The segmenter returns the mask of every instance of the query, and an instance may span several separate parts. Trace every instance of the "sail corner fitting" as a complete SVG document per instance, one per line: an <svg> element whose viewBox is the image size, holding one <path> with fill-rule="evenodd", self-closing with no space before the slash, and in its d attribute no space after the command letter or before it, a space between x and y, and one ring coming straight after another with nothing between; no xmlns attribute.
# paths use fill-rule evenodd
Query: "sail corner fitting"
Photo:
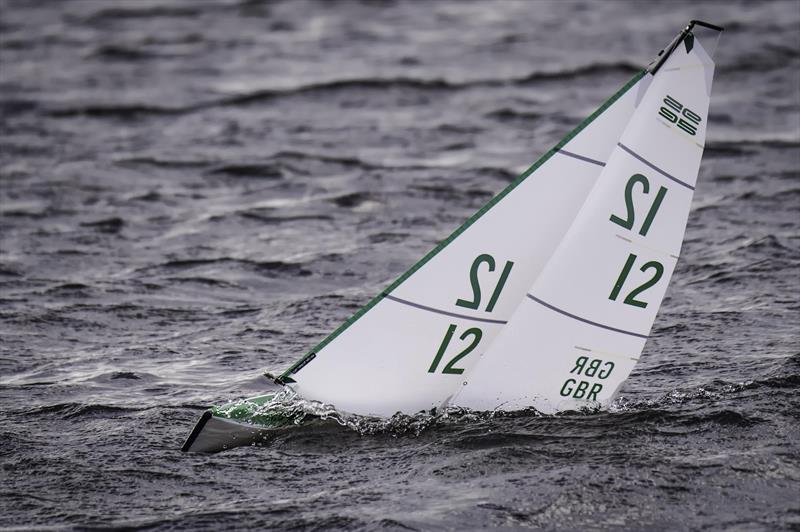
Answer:
<svg viewBox="0 0 800 532"><path fill-rule="evenodd" d="M701 20L694 19L690 20L689 24L686 29L689 31L695 26L703 27L714 30L720 32L724 32L724 27L712 24Z"/></svg>
<svg viewBox="0 0 800 532"><path fill-rule="evenodd" d="M265 371L263 374L266 378L270 380L274 383L278 385L283 386L286 384L297 382L289 376L285 375L277 375L269 371Z"/></svg>
<svg viewBox="0 0 800 532"><path fill-rule="evenodd" d="M648 73L655 75L656 73L681 43L685 44L687 53L693 48L694 42L694 36L692 32L695 26L707 28L715 31L722 32L724 28L704 21L693 19L687 25L673 40L669 45L660 51L656 58L647 68Z"/></svg>

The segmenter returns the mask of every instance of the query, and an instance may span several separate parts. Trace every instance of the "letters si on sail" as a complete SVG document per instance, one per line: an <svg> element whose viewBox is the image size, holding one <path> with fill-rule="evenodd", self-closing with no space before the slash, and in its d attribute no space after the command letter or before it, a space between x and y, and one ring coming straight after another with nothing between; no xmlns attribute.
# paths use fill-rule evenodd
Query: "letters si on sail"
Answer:
<svg viewBox="0 0 800 532"><path fill-rule="evenodd" d="M714 63L697 40L689 34L652 77L649 73L644 80L650 82L645 95L615 146L587 199L559 245L532 284L517 310L465 380L452 404L477 409L518 409L532 406L546 414L591 403L608 404L638 361L679 256L706 135L706 125Z"/></svg>
<svg viewBox="0 0 800 532"><path fill-rule="evenodd" d="M345 412L387 416L399 411L408 413L453 404L479 409L514 409L532 406L548 413L585 403L608 403L638 360L677 260L703 148L713 63L687 28L657 72L639 74L571 134L442 243L278 379L304 398L333 404Z"/></svg>

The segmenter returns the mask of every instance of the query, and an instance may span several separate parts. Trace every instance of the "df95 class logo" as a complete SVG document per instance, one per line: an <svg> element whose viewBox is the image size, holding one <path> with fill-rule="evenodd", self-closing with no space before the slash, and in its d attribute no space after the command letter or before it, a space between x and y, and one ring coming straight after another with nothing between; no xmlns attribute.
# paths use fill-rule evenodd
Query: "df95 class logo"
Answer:
<svg viewBox="0 0 800 532"><path fill-rule="evenodd" d="M664 99L658 114L687 133L693 136L697 134L697 127L703 119L698 114L685 107L671 96L667 95Z"/></svg>

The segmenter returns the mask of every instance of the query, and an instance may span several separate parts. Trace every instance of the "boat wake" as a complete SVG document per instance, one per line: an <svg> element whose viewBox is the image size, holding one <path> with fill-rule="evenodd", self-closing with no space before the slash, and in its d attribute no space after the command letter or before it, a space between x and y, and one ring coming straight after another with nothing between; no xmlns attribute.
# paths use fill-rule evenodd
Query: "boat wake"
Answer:
<svg viewBox="0 0 800 532"><path fill-rule="evenodd" d="M773 379L732 383L718 381L691 389L673 390L653 399L636 399L625 396L618 397L606 408L597 403L588 403L583 408L546 415L533 408L511 411L477 411L462 407L453 407L412 414L397 413L389 418L359 415L344 412L329 404L302 398L289 389L282 390L266 401L242 399L216 409L214 414L265 429L283 429L300 426L311 428L334 424L364 436L380 435L417 437L430 430L443 430L461 427L472 429L490 422L499 432L503 431L504 420L509 421L509 427L528 422L556 423L579 417L595 417L598 423L617 425L640 421L653 421L652 414L666 414L665 409L687 409L684 413L672 412L686 424L698 417L696 421L709 420L707 410L720 408L726 412L735 407L736 397L755 388L769 387ZM273 439L265 432L255 445L267 444Z"/></svg>

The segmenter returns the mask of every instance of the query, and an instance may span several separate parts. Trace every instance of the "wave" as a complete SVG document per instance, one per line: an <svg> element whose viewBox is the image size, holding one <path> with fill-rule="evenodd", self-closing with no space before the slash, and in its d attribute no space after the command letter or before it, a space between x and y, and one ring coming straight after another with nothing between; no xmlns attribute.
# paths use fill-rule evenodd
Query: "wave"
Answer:
<svg viewBox="0 0 800 532"><path fill-rule="evenodd" d="M390 243L394 244L404 242L411 236L409 233L385 232L379 232L372 234L368 235L369 243L377 244L386 243Z"/></svg>
<svg viewBox="0 0 800 532"><path fill-rule="evenodd" d="M388 419L344 413L329 404L303 399L288 389L281 390L269 402L258 404L243 399L216 409L219 415L232 416L239 421L268 428L305 426L310 429L331 423L348 429L362 436L385 434L396 436L406 435L419 436L428 429L446 430L451 429L477 431L474 435L459 433L459 445L478 447L503 445L516 442L536 441L554 437L550 431L580 423L585 430L613 426L620 430L626 427L631 430L650 430L653 423L670 431L696 427L717 426L749 427L765 422L763 418L736 408L735 400L743 392L760 387L793 390L800 384L800 374L797 371L746 382L730 383L718 380L701 387L685 391L674 390L656 399L638 400L619 398L606 409L591 404L581 410L566 411L551 415L545 415L532 408L508 412L500 411L477 412L465 408L455 407L413 414L396 414ZM548 432L520 434L513 432L521 427L548 428ZM789 358L800 368L797 356ZM487 423L492 423L492 431L486 431ZM271 438L267 433L264 442ZM559 433L558 438L566 437Z"/></svg>
<svg viewBox="0 0 800 532"><path fill-rule="evenodd" d="M0 264L0 276L15 277L23 277L23 273L18 270L5 265Z"/></svg>
<svg viewBox="0 0 800 532"><path fill-rule="evenodd" d="M142 377L133 372L124 372L118 371L120 372L114 372L110 377L111 380L116 380L120 379L129 380L140 380Z"/></svg>
<svg viewBox="0 0 800 532"><path fill-rule="evenodd" d="M50 416L54 415L63 419L71 419L79 417L104 416L113 417L146 410L146 408L134 407L124 407L102 404L89 404L83 403L69 402L32 408L20 412L27 416Z"/></svg>
<svg viewBox="0 0 800 532"><path fill-rule="evenodd" d="M238 162L221 164L217 161L168 159L153 157L118 158L115 162L118 166L135 167L141 166L168 169L194 168L204 170L209 176L218 176L223 178L280 180L295 175L311 175L318 174L319 170L304 167L310 162L317 162L333 165L339 165L345 169L357 169L365 171L378 170L441 170L441 166L426 164L413 164L374 162L353 156L295 150L279 150L265 157L264 162ZM468 172L506 182L512 182L519 174L505 167L489 166L480 166L472 168L461 168L461 172ZM243 216L270 221L294 220L295 218L280 218L264 217L257 213L244 213ZM152 191L144 195L132 199L152 201L162 199L158 192ZM332 199L334 203L342 202L347 203L349 199ZM489 193L481 191L476 194L482 197ZM313 216L317 219L330 219L326 216ZM307 219L305 215L296 219Z"/></svg>
<svg viewBox="0 0 800 532"><path fill-rule="evenodd" d="M596 62L574 67L532 72L518 77L498 78L489 78L459 81L436 78L391 77L383 78L361 78L343 79L317 82L284 89L260 89L221 99L215 103L220 106L241 105L268 100L279 97L331 91L375 89L386 90L395 89L429 91L454 90L522 84L529 84L534 82L559 80L621 72L633 75L642 68L629 62L616 62ZM214 105L210 102L206 105Z"/></svg>
<svg viewBox="0 0 800 532"><path fill-rule="evenodd" d="M282 150L274 153L271 157L278 159L293 159L297 160L310 159L316 160L324 162L340 164L346 166L352 166L370 169L383 167L382 166L365 161L357 157L349 156L341 156L337 155L306 152L291 150Z"/></svg>
<svg viewBox="0 0 800 532"><path fill-rule="evenodd" d="M356 157L291 150L279 150L266 157L267 162L222 163L214 160L192 160L170 159L146 156L142 157L126 157L118 158L114 161L118 166L135 167L139 166L170 169L205 169L209 175L217 175L237 178L246 177L277 179L283 177L289 171L296 173L306 173L291 164L304 161L316 161L366 169L382 168L382 166L368 162Z"/></svg>
<svg viewBox="0 0 800 532"><path fill-rule="evenodd" d="M438 184L433 183L431 184L415 184L408 187L410 189L419 191L430 196L444 198L453 198L460 197L475 198L487 200L493 196L493 192L486 190L474 188L460 187L456 187L446 183Z"/></svg>
<svg viewBox="0 0 800 532"><path fill-rule="evenodd" d="M219 166L208 172L213 175L222 175L230 177L240 177L270 179L281 179L285 177L283 169L279 165L275 164L264 163L262 164L231 164Z"/></svg>
<svg viewBox="0 0 800 532"><path fill-rule="evenodd" d="M338 195L328 199L328 201L334 204L338 207L347 208L356 208L370 201L378 201L378 199L372 194L361 192L352 192Z"/></svg>
<svg viewBox="0 0 800 532"><path fill-rule="evenodd" d="M258 307L242 307L244 308L239 308L220 311L215 314L229 318L233 318L241 316L246 316L259 314L263 310ZM282 334L281 332L275 331L271 331L272 334Z"/></svg>
<svg viewBox="0 0 800 532"><path fill-rule="evenodd" d="M235 283L228 282L223 280L199 276L195 276L191 277L169 277L164 280L181 284L197 284L208 287L229 288L235 288L239 286Z"/></svg>
<svg viewBox="0 0 800 532"><path fill-rule="evenodd" d="M634 74L642 68L627 62L594 62L589 64L567 68L532 72L518 77L496 78L457 81L440 78L420 78L404 77L340 79L310 83L288 88L263 88L229 96L202 101L182 106L161 106L146 102L68 105L59 105L45 111L51 117L63 117L86 116L96 118L137 119L145 117L162 115L166 116L186 114L211 108L244 106L254 104L267 103L274 99L320 93L340 91L374 90L433 91L451 91L485 87L496 87L514 85L528 85L533 83L568 80L578 77L593 76L615 73Z"/></svg>
<svg viewBox="0 0 800 532"><path fill-rule="evenodd" d="M88 295L88 292L92 290L92 287L81 283L74 283L64 283L47 289L44 293L51 296L69 297L84 296Z"/></svg>
<svg viewBox="0 0 800 532"><path fill-rule="evenodd" d="M104 25L117 20L122 19L159 18L190 18L200 16L203 12L199 9L190 7L164 6L159 6L153 5L143 7L131 8L109 8L100 10L93 13L83 19L85 23L93 25Z"/></svg>
<svg viewBox="0 0 800 532"><path fill-rule="evenodd" d="M114 234L119 232L124 227L126 223L122 218L116 217L104 219L92 222L84 222L80 224L83 227L93 228L100 232L105 233Z"/></svg>
<svg viewBox="0 0 800 532"><path fill-rule="evenodd" d="M6 119L21 114L32 112L39 109L39 105L37 102L29 100L5 98L6 99L0 99L0 116Z"/></svg>
<svg viewBox="0 0 800 532"><path fill-rule="evenodd" d="M625 61L614 61L608 62L600 61L596 61L591 63L570 68L535 72L516 80L517 83L529 83L539 81L570 80L576 77L605 75L618 73L628 75L633 75L643 70L644 66Z"/></svg>
<svg viewBox="0 0 800 532"><path fill-rule="evenodd" d="M121 46L109 44L100 46L93 51L90 55L104 60L133 62L138 61L142 61L164 57L172 57L163 54L159 54L142 49Z"/></svg>
<svg viewBox="0 0 800 532"><path fill-rule="evenodd" d="M103 104L67 105L50 108L45 113L54 118L69 118L79 116L85 116L95 118L112 118L130 120L138 119L147 116L163 116L183 114L198 108L197 106L175 107L160 106L146 103L109 103Z"/></svg>
<svg viewBox="0 0 800 532"><path fill-rule="evenodd" d="M737 157L750 157L757 153L753 146L738 142L713 142L706 145L704 152L704 157L711 159L719 158L720 159L725 159Z"/></svg>
<svg viewBox="0 0 800 532"><path fill-rule="evenodd" d="M213 165L216 161L204 160L192 160L166 159L155 157L123 157L115 160L114 163L121 166L144 166L171 169L174 168L180 169L185 168L200 168Z"/></svg>
<svg viewBox="0 0 800 532"><path fill-rule="evenodd" d="M307 270L301 263L291 263L280 261L260 261L245 259L238 259L226 257L206 259L181 259L171 260L155 265L148 266L138 269L138 273L150 273L156 270L177 271L175 270L187 271L208 266L224 265L229 266L233 265L254 271L263 275L272 276L277 275L304 276L311 275L311 271Z"/></svg>
<svg viewBox="0 0 800 532"><path fill-rule="evenodd" d="M542 119L544 115L540 113L528 111L522 111L511 108L505 107L486 113L484 116L488 118L495 119L502 122L506 122L514 120L517 121L538 120Z"/></svg>
<svg viewBox="0 0 800 532"><path fill-rule="evenodd" d="M328 215L300 215L274 216L262 214L258 212L248 211L236 213L243 218L250 219L269 224L274 224L289 223L301 221L332 221L335 217Z"/></svg>
<svg viewBox="0 0 800 532"><path fill-rule="evenodd" d="M800 146L800 131L772 132L759 132L751 131L743 134L720 137L709 140L706 144L706 149L716 150L737 149L742 149L742 146L762 146L778 148L795 147Z"/></svg>
<svg viewBox="0 0 800 532"><path fill-rule="evenodd" d="M750 239L730 251L731 254L736 255L740 253L753 253L759 256L774 258L780 258L793 257L800 258L800 249L793 248L786 245L775 235L769 234L762 237L754 239Z"/></svg>
<svg viewBox="0 0 800 532"><path fill-rule="evenodd" d="M753 47L743 53L736 55L734 60L730 64L726 64L726 72L730 75L738 72L747 73L761 73L781 70L791 66L792 62L796 64L798 56L796 50L793 46L786 44L772 42L774 43L765 43L761 46L757 47Z"/></svg>

